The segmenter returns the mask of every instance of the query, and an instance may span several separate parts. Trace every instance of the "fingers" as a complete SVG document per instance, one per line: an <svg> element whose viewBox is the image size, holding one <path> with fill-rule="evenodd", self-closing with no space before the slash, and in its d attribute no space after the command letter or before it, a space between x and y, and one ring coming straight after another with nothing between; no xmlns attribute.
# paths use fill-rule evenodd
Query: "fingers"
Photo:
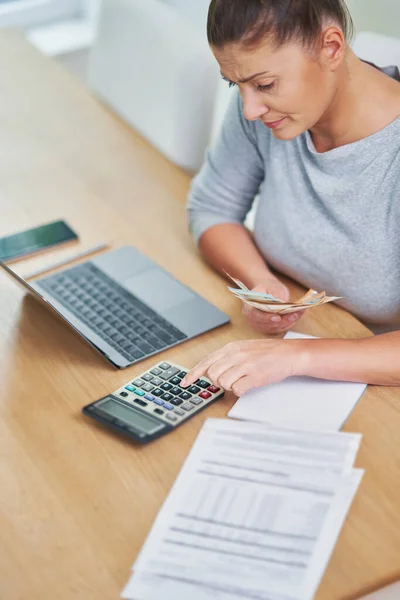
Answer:
<svg viewBox="0 0 400 600"><path fill-rule="evenodd" d="M265 318L260 319L257 315L249 314L248 318L250 325L257 330L264 329L268 331L282 331L293 326L298 319L298 315L282 315L284 316L276 315L269 315Z"/></svg>
<svg viewBox="0 0 400 600"><path fill-rule="evenodd" d="M241 365L228 366L228 363L225 361L220 361L220 363L214 365L208 370L207 374L209 378L216 386L221 387L228 391L232 390L235 383L236 382L243 377L244 373L243 368Z"/></svg>
<svg viewBox="0 0 400 600"><path fill-rule="evenodd" d="M298 311L298 312L285 315L281 315L266 313L254 308L246 306L246 310L245 315L248 319L251 326L256 330L265 333L280 333L289 330L299 319L303 315L304 311Z"/></svg>
<svg viewBox="0 0 400 600"><path fill-rule="evenodd" d="M237 380L232 386L232 390L234 394L238 397L242 396L244 394L253 388L257 387L257 384L251 376L244 376Z"/></svg>
<svg viewBox="0 0 400 600"><path fill-rule="evenodd" d="M181 387L187 387L191 385L196 381L203 376L207 376L215 385L230 390L233 383L238 379L243 376L245 372L241 353L238 349L237 343L232 342L221 349L204 358L192 369L188 373L181 382Z"/></svg>
<svg viewBox="0 0 400 600"><path fill-rule="evenodd" d="M181 384L182 387L187 387L191 385L200 378L207 373L211 366L217 363L227 354L226 346L221 349L207 356L203 359L188 372L186 376L182 379Z"/></svg>

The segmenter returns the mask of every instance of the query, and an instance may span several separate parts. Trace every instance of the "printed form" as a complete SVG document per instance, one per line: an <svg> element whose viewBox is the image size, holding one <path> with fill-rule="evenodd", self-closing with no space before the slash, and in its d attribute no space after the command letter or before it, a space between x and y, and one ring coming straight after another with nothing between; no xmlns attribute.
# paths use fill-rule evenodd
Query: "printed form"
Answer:
<svg viewBox="0 0 400 600"><path fill-rule="evenodd" d="M313 598L363 473L352 468L362 437L358 434L311 432L279 429L260 424L214 419L208 419L205 424L172 489L134 566L134 573L121 596L133 600L157 600L162 597L178 600L205 600L211 597L218 600L307 600Z"/></svg>

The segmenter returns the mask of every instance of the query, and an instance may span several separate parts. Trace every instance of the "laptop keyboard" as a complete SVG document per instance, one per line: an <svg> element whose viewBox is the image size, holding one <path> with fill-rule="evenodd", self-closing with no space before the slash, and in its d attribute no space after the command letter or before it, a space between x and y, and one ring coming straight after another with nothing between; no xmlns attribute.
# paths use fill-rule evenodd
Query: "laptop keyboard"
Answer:
<svg viewBox="0 0 400 600"><path fill-rule="evenodd" d="M84 263L66 271L43 278L37 283L55 298L105 341L114 348L128 360L133 362L184 340L188 337L132 294L116 283L91 263Z"/></svg>

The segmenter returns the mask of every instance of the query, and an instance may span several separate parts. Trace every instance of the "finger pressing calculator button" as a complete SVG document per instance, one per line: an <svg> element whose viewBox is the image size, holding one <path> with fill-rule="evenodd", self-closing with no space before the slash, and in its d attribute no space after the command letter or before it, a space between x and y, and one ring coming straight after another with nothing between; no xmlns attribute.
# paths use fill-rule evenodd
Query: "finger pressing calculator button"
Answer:
<svg viewBox="0 0 400 600"><path fill-rule="evenodd" d="M220 391L220 388L213 385L212 385L208 387L208 391L214 394Z"/></svg>
<svg viewBox="0 0 400 600"><path fill-rule="evenodd" d="M204 399L207 399L211 397L211 393L207 391L204 391L200 393L199 396Z"/></svg>
<svg viewBox="0 0 400 600"><path fill-rule="evenodd" d="M173 386L169 383L166 382L164 383L160 386L162 390L168 391L172 389Z"/></svg>
<svg viewBox="0 0 400 600"><path fill-rule="evenodd" d="M166 415L166 418L171 421L176 422L178 419L174 414L170 413Z"/></svg>
<svg viewBox="0 0 400 600"><path fill-rule="evenodd" d="M158 376L162 371L162 370L158 368L155 368L150 371L150 374L151 372L154 376Z"/></svg>
<svg viewBox="0 0 400 600"><path fill-rule="evenodd" d="M189 402L184 402L186 403L182 404L181 408L185 410L186 411L192 411L190 410L194 409L194 405Z"/></svg>
<svg viewBox="0 0 400 600"><path fill-rule="evenodd" d="M191 394L187 392L184 392L180 394L180 398L186 401L187 400L189 400L192 396Z"/></svg>
<svg viewBox="0 0 400 600"><path fill-rule="evenodd" d="M164 411L158 408L154 410L154 413L161 415L165 414L164 413Z"/></svg>
<svg viewBox="0 0 400 600"><path fill-rule="evenodd" d="M169 411L170 411L174 409L174 406L171 404L167 402L164 403L164 408Z"/></svg>
<svg viewBox="0 0 400 600"><path fill-rule="evenodd" d="M171 367L161 373L160 376L162 379L167 380L171 378L176 375L179 371L179 369L175 367Z"/></svg>
<svg viewBox="0 0 400 600"><path fill-rule="evenodd" d="M134 381L133 380L133 385L139 387L141 387L145 383L142 379L138 379Z"/></svg>
<svg viewBox="0 0 400 600"><path fill-rule="evenodd" d="M164 362L159 365L160 369L165 370L169 369L171 366L171 365L165 362Z"/></svg>
<svg viewBox="0 0 400 600"><path fill-rule="evenodd" d="M209 382L199 379L201 380L196 381L195 384L203 389L207 389L209 386L210 385Z"/></svg>
<svg viewBox="0 0 400 600"><path fill-rule="evenodd" d="M203 399L199 397L193 397L190 401L192 404L197 405L201 404L203 401Z"/></svg>
<svg viewBox="0 0 400 600"><path fill-rule="evenodd" d="M160 397L163 399L163 400L168 402L172 400L173 399L173 395L167 392L165 393Z"/></svg>
<svg viewBox="0 0 400 600"><path fill-rule="evenodd" d="M188 388L188 392L190 392L192 394L196 394L202 390L198 387L194 385Z"/></svg>

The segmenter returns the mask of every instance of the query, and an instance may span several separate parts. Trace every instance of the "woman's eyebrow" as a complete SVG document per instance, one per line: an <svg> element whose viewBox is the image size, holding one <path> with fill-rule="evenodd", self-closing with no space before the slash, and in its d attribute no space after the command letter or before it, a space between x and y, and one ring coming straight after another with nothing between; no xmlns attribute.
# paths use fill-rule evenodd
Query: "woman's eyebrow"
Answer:
<svg viewBox="0 0 400 600"><path fill-rule="evenodd" d="M259 76L269 73L269 71L265 71L263 72L257 73L247 78L240 80L238 82L243 84L248 82ZM221 76L225 79L229 81L232 81L224 75L221 70Z"/></svg>

